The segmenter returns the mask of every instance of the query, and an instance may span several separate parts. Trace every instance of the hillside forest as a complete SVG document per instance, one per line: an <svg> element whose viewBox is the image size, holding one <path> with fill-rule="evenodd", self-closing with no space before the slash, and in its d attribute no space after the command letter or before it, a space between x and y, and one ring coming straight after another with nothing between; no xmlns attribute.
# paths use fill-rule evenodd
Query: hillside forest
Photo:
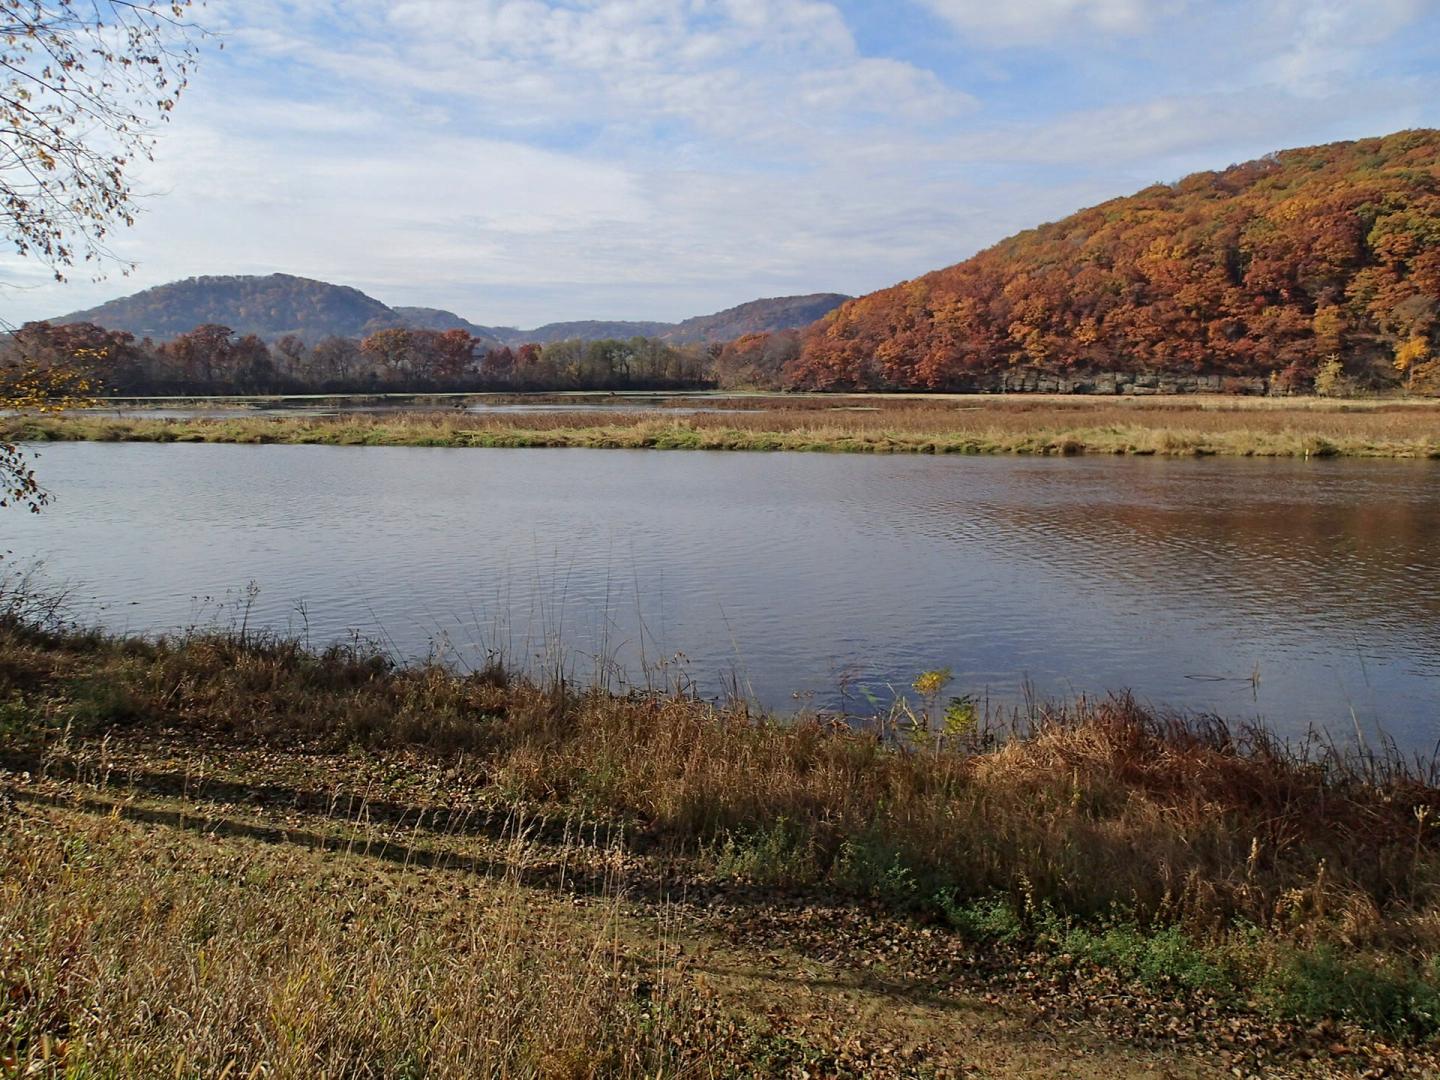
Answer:
<svg viewBox="0 0 1440 1080"><path fill-rule="evenodd" d="M807 331L800 360L786 370L787 385L811 389L978 389L1011 370L1140 372L1264 378L1280 392L1332 387L1440 389L1440 131L1419 131L1277 153L1253 162L1150 187L1018 235L956 265L848 302Z"/></svg>

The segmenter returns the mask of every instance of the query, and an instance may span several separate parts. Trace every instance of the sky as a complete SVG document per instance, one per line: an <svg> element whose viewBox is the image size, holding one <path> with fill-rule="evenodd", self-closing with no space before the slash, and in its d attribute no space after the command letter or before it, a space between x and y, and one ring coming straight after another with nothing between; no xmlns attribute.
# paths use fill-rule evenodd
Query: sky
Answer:
<svg viewBox="0 0 1440 1080"><path fill-rule="evenodd" d="M354 286L387 303L445 307L481 324L523 326L580 318L677 320L761 297L825 291L861 294L958 261L1012 233L1145 186L1291 147L1440 125L1440 0L388 0L210 0L197 19L216 35L154 154L134 175L145 211L111 246L135 270L55 284L40 264L0 256L0 319L18 325L191 275L289 273Z"/></svg>

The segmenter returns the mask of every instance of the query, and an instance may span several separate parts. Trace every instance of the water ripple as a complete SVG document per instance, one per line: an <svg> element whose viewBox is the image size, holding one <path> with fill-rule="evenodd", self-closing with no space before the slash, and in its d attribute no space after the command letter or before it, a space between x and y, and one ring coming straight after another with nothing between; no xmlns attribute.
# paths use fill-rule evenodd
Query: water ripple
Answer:
<svg viewBox="0 0 1440 1080"><path fill-rule="evenodd" d="M1151 702L1267 719L1284 732L1380 723L1405 746L1428 749L1440 733L1440 577L1432 539L1440 533L1440 474L1431 463L970 459L591 451L67 444L43 447L39 471L58 499L44 515L0 517L0 544L19 562L43 557L48 580L73 584L84 613L118 629L157 631L237 618L251 580L260 586L250 621L308 635L317 643L359 632L409 656L442 645L467 662L496 647L523 661L564 640L581 672L611 653L631 669L683 652L685 670L712 693L733 676L771 705L789 706L796 691L824 704L905 685L922 669L952 666L956 689L1018 702L1028 680L1043 696L1131 688Z"/></svg>

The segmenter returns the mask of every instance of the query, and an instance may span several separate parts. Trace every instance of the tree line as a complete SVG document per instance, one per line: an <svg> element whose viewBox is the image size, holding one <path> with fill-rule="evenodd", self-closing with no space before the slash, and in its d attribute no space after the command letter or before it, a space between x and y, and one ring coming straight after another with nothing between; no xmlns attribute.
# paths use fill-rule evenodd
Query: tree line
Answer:
<svg viewBox="0 0 1440 1080"><path fill-rule="evenodd" d="M0 364L63 371L83 366L99 393L121 396L482 391L747 389L779 388L782 369L799 357L799 332L748 335L726 345L676 345L643 336L624 340L572 341L487 348L466 331L387 328L360 338L332 336L311 345L292 334L269 343L254 334L239 334L222 325L204 325L161 343L90 323L56 325L37 321L9 334L0 345Z"/></svg>

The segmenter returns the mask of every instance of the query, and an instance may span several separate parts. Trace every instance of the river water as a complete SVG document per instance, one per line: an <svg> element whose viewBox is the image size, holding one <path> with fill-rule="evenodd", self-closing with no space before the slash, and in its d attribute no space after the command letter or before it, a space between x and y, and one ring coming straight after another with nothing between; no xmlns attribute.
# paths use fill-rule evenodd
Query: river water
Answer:
<svg viewBox="0 0 1440 1080"><path fill-rule="evenodd" d="M40 580L69 590L76 615L118 630L156 632L239 622L305 635L317 645L359 634L406 658L436 650L465 665L499 649L513 663L564 662L578 678L619 667L630 681L690 679L707 696L734 686L769 706L868 709L931 668L952 668L951 694L972 693L996 706L1129 689L1153 705L1264 721L1288 737L1323 728L1342 740L1382 732L1408 751L1431 752L1440 736L1440 477L1435 463L976 457L73 443L42 447L38 474L57 498L42 515L0 515L0 545L12 570L41 564Z"/></svg>

